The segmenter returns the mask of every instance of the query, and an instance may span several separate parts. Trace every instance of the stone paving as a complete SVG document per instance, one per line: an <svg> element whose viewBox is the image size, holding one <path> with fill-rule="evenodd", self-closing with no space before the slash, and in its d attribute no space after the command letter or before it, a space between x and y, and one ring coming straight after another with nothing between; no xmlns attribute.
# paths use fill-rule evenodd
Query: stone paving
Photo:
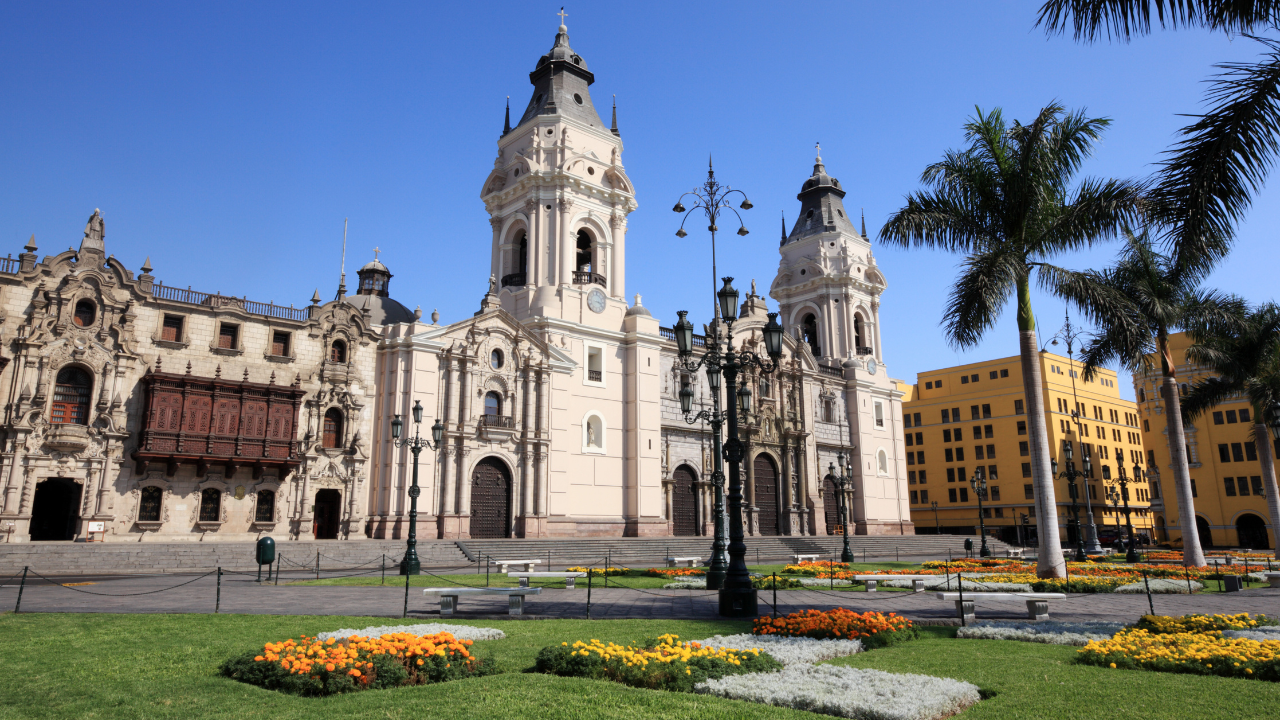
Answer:
<svg viewBox="0 0 1280 720"><path fill-rule="evenodd" d="M169 575L100 579L89 585L65 587L33 579L23 590L21 612L188 613L213 613L217 590L215 577ZM227 574L222 577L220 612L250 614L344 615L401 617L406 592L398 576L387 576L387 587L297 586L257 583L253 574ZM777 592L779 614L810 608L844 607L857 611L895 612L921 621L944 622L955 617L954 603L938 600L933 593L788 590ZM710 591L603 588L596 586L591 591L591 618L717 618L717 593ZM1230 594L1151 596L1157 613L1167 615L1194 613L1280 613L1280 590L1252 589ZM1131 622L1149 611L1147 595L1096 594L1076 595L1049 603L1050 618L1062 620L1099 620ZM526 618L586 618L588 590L581 586L574 590L547 589L526 601ZM461 596L456 618L506 618L507 598ZM978 619L1025 619L1025 603L1021 600L981 599L975 603ZM409 617L439 617L438 602L425 599L421 588L409 588ZM12 611L17 598L17 581L7 579L0 588L0 610ZM771 614L772 591L759 591L761 614ZM286 573L283 580L307 578ZM83 578L63 578L63 582L87 580ZM483 576L476 575L476 584L483 586Z"/></svg>

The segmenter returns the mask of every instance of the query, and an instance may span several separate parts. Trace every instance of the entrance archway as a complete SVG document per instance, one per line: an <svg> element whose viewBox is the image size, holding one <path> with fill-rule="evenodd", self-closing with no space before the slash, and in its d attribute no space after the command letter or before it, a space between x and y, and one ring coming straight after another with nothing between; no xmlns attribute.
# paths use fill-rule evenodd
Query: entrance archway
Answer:
<svg viewBox="0 0 1280 720"><path fill-rule="evenodd" d="M758 510L758 535L778 535L777 501L778 483L778 473L777 468L772 458L765 454L760 454L755 458L753 468L754 472L755 506Z"/></svg>
<svg viewBox="0 0 1280 720"><path fill-rule="evenodd" d="M1165 519L1161 516L1157 516L1155 522L1156 537L1157 541L1163 543L1168 541L1168 536Z"/></svg>
<svg viewBox="0 0 1280 720"><path fill-rule="evenodd" d="M823 478L822 491L822 496L824 507L824 513L827 535L835 535L839 522L839 512L837 492L834 483L829 476Z"/></svg>
<svg viewBox="0 0 1280 720"><path fill-rule="evenodd" d="M470 538L510 538L511 477L507 466L500 459L489 457L483 459L476 465L471 482L470 516Z"/></svg>
<svg viewBox="0 0 1280 720"><path fill-rule="evenodd" d="M1214 546L1211 528L1207 520L1203 517L1196 515L1196 528L1200 544L1202 548L1209 548Z"/></svg>
<svg viewBox="0 0 1280 720"><path fill-rule="evenodd" d="M77 528L77 517L81 499L82 487L78 482L64 478L50 478L37 484L34 493L30 528L31 540L36 541L58 540L65 541L74 539Z"/></svg>
<svg viewBox="0 0 1280 720"><path fill-rule="evenodd" d="M675 536L698 536L698 499L694 485L695 479L695 472L686 465L680 465L673 471L672 504L673 531Z"/></svg>
<svg viewBox="0 0 1280 720"><path fill-rule="evenodd" d="M1237 518L1236 525L1239 546L1248 549L1269 549L1269 541L1264 520L1256 514L1246 513Z"/></svg>
<svg viewBox="0 0 1280 720"><path fill-rule="evenodd" d="M317 492L315 500L314 523L313 523L315 539L338 539L341 511L341 494L339 490L333 489L323 489Z"/></svg>

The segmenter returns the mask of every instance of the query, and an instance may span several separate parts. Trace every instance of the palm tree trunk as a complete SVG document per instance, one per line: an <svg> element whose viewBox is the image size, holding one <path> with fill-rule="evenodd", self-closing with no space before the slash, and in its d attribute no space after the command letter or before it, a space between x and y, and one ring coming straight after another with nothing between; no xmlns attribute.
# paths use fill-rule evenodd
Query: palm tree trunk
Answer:
<svg viewBox="0 0 1280 720"><path fill-rule="evenodd" d="M1259 422L1254 425L1255 442L1261 466L1262 479L1265 487L1276 559L1280 560L1280 496L1278 496L1270 433L1266 425ZM1254 414L1255 419L1260 420L1265 416L1255 408Z"/></svg>
<svg viewBox="0 0 1280 720"><path fill-rule="evenodd" d="M1050 470L1050 454L1043 393L1041 367L1035 330L1020 330L1020 350L1025 396L1038 533L1037 574L1040 578L1065 578L1066 568L1060 541L1054 480Z"/></svg>
<svg viewBox="0 0 1280 720"><path fill-rule="evenodd" d="M1179 507L1179 519L1183 544L1183 565L1189 567L1203 567L1206 563L1198 533L1181 412L1177 380L1167 369L1162 381L1161 392L1165 399L1166 427L1172 463L1175 489Z"/></svg>

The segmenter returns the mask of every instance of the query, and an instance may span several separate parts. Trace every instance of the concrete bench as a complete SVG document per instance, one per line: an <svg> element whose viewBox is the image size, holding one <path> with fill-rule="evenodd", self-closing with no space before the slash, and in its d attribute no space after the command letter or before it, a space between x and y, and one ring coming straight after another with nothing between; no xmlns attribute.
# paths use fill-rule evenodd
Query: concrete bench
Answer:
<svg viewBox="0 0 1280 720"><path fill-rule="evenodd" d="M1007 548L1006 551L1006 558L1015 558L1022 559L1024 556L1025 550L1020 548Z"/></svg>
<svg viewBox="0 0 1280 720"><path fill-rule="evenodd" d="M529 587L529 578L560 578L565 579L566 589L575 589L575 578L587 577L585 572L508 572L508 577L518 578L520 587Z"/></svg>
<svg viewBox="0 0 1280 720"><path fill-rule="evenodd" d="M491 560L489 564L498 566L500 573L508 573L510 566L520 565L523 571L531 571L533 565L541 564L543 560L533 559L531 560Z"/></svg>
<svg viewBox="0 0 1280 720"><path fill-rule="evenodd" d="M817 562L820 556L817 554L796 554L792 555L794 564L799 564L807 561L812 562Z"/></svg>
<svg viewBox="0 0 1280 720"><path fill-rule="evenodd" d="M1019 593L969 592L963 593L964 601L960 599L962 593L954 592L936 592L937 599L955 602L958 616L966 622L971 622L975 621L974 599L1025 600L1028 612L1028 618L1032 620L1048 620L1048 601L1065 599L1067 595L1060 593Z"/></svg>
<svg viewBox="0 0 1280 720"><path fill-rule="evenodd" d="M1269 583L1269 587L1275 589L1280 589L1280 572L1267 572L1262 575Z"/></svg>
<svg viewBox="0 0 1280 720"><path fill-rule="evenodd" d="M701 564L702 557L670 557L665 559L668 567L678 567L682 563L689 567L694 567Z"/></svg>
<svg viewBox="0 0 1280 720"><path fill-rule="evenodd" d="M449 587L447 588L427 588L423 590L424 595L439 595L440 615L453 615L458 605L458 600L461 595L486 595L509 596L509 614L515 616L523 614L525 596L541 594L541 588L483 588Z"/></svg>
<svg viewBox="0 0 1280 720"><path fill-rule="evenodd" d="M928 575L855 575L853 579L864 582L866 588L866 592L876 592L878 581L897 580L912 580L913 591L920 592L924 590L924 581L935 578L938 576Z"/></svg>

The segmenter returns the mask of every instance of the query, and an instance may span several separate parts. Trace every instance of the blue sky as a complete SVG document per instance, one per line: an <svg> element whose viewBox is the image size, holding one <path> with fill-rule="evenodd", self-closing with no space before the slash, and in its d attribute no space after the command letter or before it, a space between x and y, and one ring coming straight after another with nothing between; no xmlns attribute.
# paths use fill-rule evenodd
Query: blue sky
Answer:
<svg viewBox="0 0 1280 720"><path fill-rule="evenodd" d="M33 232L43 255L78 245L85 220L95 207L106 217L108 250L136 271L148 255L163 283L302 306L317 287L327 299L336 291L344 217L350 217L349 271L369 260L376 245L393 272L392 295L410 307L438 308L447 323L475 312L488 279L490 230L478 192L496 153L505 96L522 109L531 93L527 75L554 40L559 4L529 3L3 3L0 13L0 252L17 254ZM752 196L746 239L730 234L721 246L721 272L767 287L776 269L780 211L795 219L799 186L812 171L814 141L821 141L827 170L841 180L851 212L863 207L873 236L928 164L962 142L961 126L977 104L1026 121L1051 99L1115 121L1085 173L1126 178L1146 175L1200 101L1214 62L1255 58L1254 43L1201 32L1164 32L1126 44L1082 45L1035 29L1036 3L648 3L583 3L567 7L571 43L597 75L592 97L602 109L616 93L626 169L636 185L639 208L629 219L627 285L667 325L684 308L706 321L710 253L704 232L678 241L674 199L703 179L708 153L715 156L718 177ZM938 324L958 259L950 255L876 245L875 254L890 284L882 305L884 350L891 375L914 382L915 372L1017 353L1012 309L980 346L960 353L946 345ZM1262 192L1231 256L1210 282L1255 301L1269 300L1276 256L1268 230L1278 219L1274 192ZM1044 338L1061 324L1063 303L1041 295L1035 299ZM1103 266L1118 248L1112 243L1061 261L1073 267Z"/></svg>

